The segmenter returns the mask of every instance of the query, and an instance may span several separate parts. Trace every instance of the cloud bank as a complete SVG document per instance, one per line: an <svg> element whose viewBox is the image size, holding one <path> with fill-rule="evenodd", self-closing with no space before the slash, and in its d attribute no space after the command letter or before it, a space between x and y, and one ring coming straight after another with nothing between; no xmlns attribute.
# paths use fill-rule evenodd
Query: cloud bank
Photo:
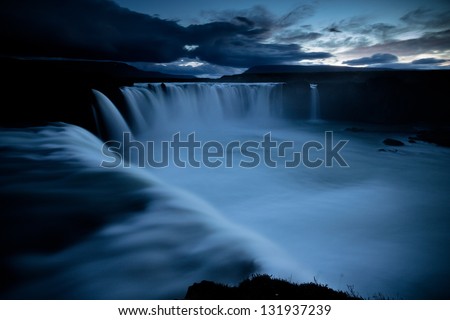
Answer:
<svg viewBox="0 0 450 320"><path fill-rule="evenodd" d="M354 66L363 65L383 64L388 63L394 63L398 61L398 57L394 55L387 53L378 53L368 57L364 57L357 59L349 60L342 62L345 64Z"/></svg>
<svg viewBox="0 0 450 320"><path fill-rule="evenodd" d="M184 27L173 21L131 11L121 7L109 0L68 0L64 1L48 0L37 1L31 0L17 0L1 4L0 25L1 54L12 56L80 58L85 59L152 62L157 63L172 62L184 57L220 65L243 68L259 64L286 64L293 63L306 59L321 59L333 56L326 52L303 52L299 44L285 43L271 43L267 41L275 31L289 26L306 16L312 14L312 9L307 6L300 6L283 17L276 18L263 8L257 7L245 12L233 12L223 13L212 22Z"/></svg>
<svg viewBox="0 0 450 320"><path fill-rule="evenodd" d="M412 61L412 64L428 65L441 64L446 62L449 61L445 59L427 58L421 58L423 59L419 59Z"/></svg>

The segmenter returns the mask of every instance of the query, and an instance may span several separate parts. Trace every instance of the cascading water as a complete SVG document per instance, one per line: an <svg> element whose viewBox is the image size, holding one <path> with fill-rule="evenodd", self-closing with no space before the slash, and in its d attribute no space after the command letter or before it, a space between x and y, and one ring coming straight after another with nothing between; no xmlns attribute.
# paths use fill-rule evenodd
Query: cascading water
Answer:
<svg viewBox="0 0 450 320"><path fill-rule="evenodd" d="M274 83L241 84L237 83L168 83L166 84L138 84L132 87L125 87L121 89L125 99L127 108L125 116L130 127L134 134L138 135L149 130L156 131L185 128L196 129L200 126L218 127L225 122L245 119L251 123L267 121L271 118L280 114L282 99L282 84Z"/></svg>
<svg viewBox="0 0 450 320"><path fill-rule="evenodd" d="M290 168L283 166L268 167L261 163L252 169L235 166L231 168L179 167L171 163L166 168L100 167L104 158L102 141L83 128L66 124L53 124L38 128L0 129L0 176L2 212L0 219L0 240L4 245L0 251L0 298L15 299L110 299L182 298L190 284L204 280L235 284L252 273L264 273L298 282L317 280L344 291L350 284L364 297L380 292L388 297L448 299L449 232L448 195L450 176L448 150L425 144L407 145L399 153L376 152L386 135L386 131L353 134L336 122L297 123L274 119L281 111L281 84L168 83L164 84L142 84L122 88L125 104L119 109L104 95L95 90L95 114L105 139L120 139L123 132L130 131L138 141L160 142L170 140L175 132L196 132L201 143L215 141L224 146L232 142L260 142L267 132L284 147L266 154L279 161L282 154L292 161L307 141L324 142L323 131L333 130L336 138L350 140L341 153L351 167ZM242 152L243 148L227 148L225 153L236 163L252 154L265 159L263 149L260 145ZM320 119L317 85L311 84L311 119ZM323 150L317 149L312 158L324 157ZM199 159L206 153L202 150L193 155Z"/></svg>
<svg viewBox="0 0 450 320"><path fill-rule="evenodd" d="M311 93L310 104L310 120L319 120L320 118L320 102L319 98L318 85L316 84L310 84Z"/></svg>
<svg viewBox="0 0 450 320"><path fill-rule="evenodd" d="M183 298L189 285L205 279L226 283L238 283L256 271L289 275L298 268L279 247L257 234L229 221L218 211L199 197L162 182L151 171L134 167L106 169L99 165L105 160L101 141L85 129L76 126L60 123L37 128L16 130L0 129L0 176L3 206L0 229L2 243L11 242L7 249L1 251L1 269L6 278L21 279L10 286L0 285L0 298L102 299ZM96 100L93 107L98 126L105 132L105 140L122 140L123 132L132 132L133 136L169 127L179 128L183 124L217 126L219 122L243 118L264 119L270 116L273 105L277 100L277 84L252 85L218 84L152 84L121 88L127 103L122 112L101 92L92 90ZM24 227L23 216L28 222Z"/></svg>
<svg viewBox="0 0 450 320"><path fill-rule="evenodd" d="M346 289L347 284L357 286L360 293L370 294L379 291L391 296L401 291L403 297L419 297L422 293L407 285L400 285L399 280L419 256L431 260L439 256L423 257L430 247L437 248L444 255L445 241L434 242L433 232L426 236L427 242L417 241L416 235L421 229L420 223L405 228L399 210L404 209L415 217L421 217L424 213L420 208L427 205L423 200L427 195L413 196L417 203L411 204L412 199L405 194L415 195L422 187L421 181L429 179L419 173L428 160L418 157L409 165L417 166L417 173L404 188L398 189L398 182L403 181L402 170L404 163L392 163L384 157L375 157L372 152L378 148L377 141L356 141L352 139L345 151L352 169L346 170L338 167L309 170L305 168L289 169L282 165L276 168L268 168L262 164L251 170L235 166L231 169L220 167L215 169L180 167L173 164L162 170L150 170L162 180L198 195L209 202L233 222L256 231L289 255L288 259L271 259L272 266L266 261L264 270L279 277L286 276L286 272L280 270L280 265L299 265L288 271L287 276L299 282L314 273L322 281L338 289ZM298 147L307 141L323 141L323 131L330 130L329 124L321 122L318 84L310 83L312 128L298 128L282 120L278 122L273 118L281 112L280 99L282 84L171 83L167 84L145 84L122 88L127 104L124 114L131 129L140 140L167 141L177 132L196 132L200 141L219 141L224 146L233 141L261 141L263 135L270 131L276 141L294 141ZM445 203L447 195L439 190L448 190L445 185L440 189L438 182L434 189L439 195L433 210L437 219L448 211ZM408 281L418 281L431 290L439 281L439 277L425 283L413 274ZM374 242L372 236L364 237L361 233L386 235L382 243ZM246 157L232 149L234 164ZM435 165L439 167L446 166L443 158L437 157ZM444 263L434 268L440 272L446 267ZM412 271L418 274L426 268L422 266ZM254 150L263 159L262 148ZM194 156L201 160L202 154L200 150ZM383 167L381 174L372 168ZM355 262L355 256L365 258ZM348 225L355 226L350 232ZM442 225L448 225L447 219Z"/></svg>
<svg viewBox="0 0 450 320"><path fill-rule="evenodd" d="M116 140L118 141L122 139L122 134L125 132L131 132L129 127L121 114L117 109L115 105L102 93L96 90L92 90L96 100L93 107L95 119L96 119L98 130L101 131L100 125L99 124L101 119L106 129L106 136L110 139Z"/></svg>

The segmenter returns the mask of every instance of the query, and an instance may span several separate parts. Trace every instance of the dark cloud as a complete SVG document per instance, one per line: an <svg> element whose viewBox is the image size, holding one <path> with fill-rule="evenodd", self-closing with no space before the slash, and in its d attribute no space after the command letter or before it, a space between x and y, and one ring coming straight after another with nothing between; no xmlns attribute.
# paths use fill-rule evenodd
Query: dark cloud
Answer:
<svg viewBox="0 0 450 320"><path fill-rule="evenodd" d="M281 34L277 36L277 40L281 42L304 42L316 40L323 36L321 35L323 34L316 32L306 32L299 30L295 31L290 31L282 33Z"/></svg>
<svg viewBox="0 0 450 320"><path fill-rule="evenodd" d="M364 34L372 35L384 42L385 41L390 39L394 36L402 32L401 31L397 26L396 26L384 23L374 23L376 24L372 24L366 25L360 28L357 32Z"/></svg>
<svg viewBox="0 0 450 320"><path fill-rule="evenodd" d="M388 51L397 55L412 55L425 54L434 51L440 52L450 50L450 29L437 32L427 32L422 36L414 39L391 41L376 45L352 49L348 53L359 54L372 54L375 52L384 52Z"/></svg>
<svg viewBox="0 0 450 320"><path fill-rule="evenodd" d="M251 26L259 29L270 30L274 27L276 23L277 17L274 15L263 6L255 6L251 8L243 10L225 10L221 11L207 10L202 11L201 16L211 22L225 22L227 23L234 20L245 19L246 22L253 24Z"/></svg>
<svg viewBox="0 0 450 320"><path fill-rule="evenodd" d="M428 29L445 29L450 28L450 10L439 12L434 11L430 9L421 7L415 10L409 12L400 18L401 21L411 26L420 27Z"/></svg>
<svg viewBox="0 0 450 320"><path fill-rule="evenodd" d="M151 58L155 62L174 60L182 54L183 39L187 37L186 30L173 21L168 21L142 14L136 13L120 7L111 1L104 0L72 0L60 1L44 0L40 1L26 0L16 0L3 3L0 13L0 37L2 45L1 51L3 54L37 56L119 60L125 59L134 61Z"/></svg>
<svg viewBox="0 0 450 320"><path fill-rule="evenodd" d="M311 5L305 4L297 7L293 10L276 21L276 24L280 27L284 28L285 27L291 26L304 19L308 17L311 17L315 12L315 8Z"/></svg>
<svg viewBox="0 0 450 320"><path fill-rule="evenodd" d="M393 63L398 61L398 57L394 55L387 53L378 53L369 57L365 57L357 59L345 61L344 60L343 64L352 65L367 65L380 64Z"/></svg>
<svg viewBox="0 0 450 320"><path fill-rule="evenodd" d="M280 17L275 15L262 6L255 6L249 9L239 10L207 11L202 12L203 17L215 22L226 22L231 21L234 19L245 19L246 22L251 22L252 26L259 29L263 29L271 32L275 32L294 25L300 21L313 15L315 11L313 6L307 4L296 7L295 9Z"/></svg>
<svg viewBox="0 0 450 320"><path fill-rule="evenodd" d="M357 35L372 36L382 41L384 41L391 38L397 34L401 33L403 31L397 26L393 25L379 22L380 23L369 23L369 16L356 16L345 19L333 23L323 30L330 32L339 33L345 33L353 35Z"/></svg>
<svg viewBox="0 0 450 320"><path fill-rule="evenodd" d="M293 44L263 44L256 42L244 41L237 39L219 39L214 42L214 45L201 45L195 50L194 55L206 61L228 66L240 67L244 68L253 65L289 64L294 61L320 59L331 57L331 54L323 52L300 52L300 46Z"/></svg>
<svg viewBox="0 0 450 320"><path fill-rule="evenodd" d="M420 54L441 53L450 50L450 10L445 10L439 12L424 8L418 8L403 15L399 20L397 24L378 23L372 24L367 21L364 24L364 17L347 19L334 24L335 27L344 30L363 41L365 36L372 40L365 43L361 40L360 43L354 42L348 47L354 47L346 52L348 53L363 56L368 56L380 52L389 52L398 56L412 56ZM405 35L409 35L410 39L404 39ZM411 38L412 33L416 35L416 38ZM359 18L361 24L357 23Z"/></svg>
<svg viewBox="0 0 450 320"><path fill-rule="evenodd" d="M344 32L352 32L356 30L360 30L363 26L367 24L367 17L365 16L355 16L347 19L343 19L337 22L334 22L330 25L323 30L325 30L331 32L339 32L337 33Z"/></svg>
<svg viewBox="0 0 450 320"><path fill-rule="evenodd" d="M312 9L307 6L301 6L281 18L277 18L263 7L256 7L244 12L235 12L226 19L216 19L209 23L183 27L176 22L130 11L109 0L68 0L64 1L50 0L35 1L31 0L17 0L4 3L0 12L0 37L1 45L0 54L18 56L57 57L130 61L171 62L183 57L196 58L212 63L236 67L247 67L258 64L290 63L305 59L325 58L332 55L324 52L302 53L300 46L293 44L268 44L266 40L277 30L287 27L306 16L312 14ZM196 49L186 50L186 45Z"/></svg>
<svg viewBox="0 0 450 320"><path fill-rule="evenodd" d="M340 33L342 32L336 25L332 25L327 28L325 30L329 32L336 33Z"/></svg>
<svg viewBox="0 0 450 320"><path fill-rule="evenodd" d="M238 17L233 18L237 21L245 24L250 27L253 27L254 26L254 22L249 19L245 17L236 16Z"/></svg>
<svg viewBox="0 0 450 320"><path fill-rule="evenodd" d="M446 62L450 60L443 59L429 58L422 58L424 59L419 59L412 61L412 64L420 64L424 65L433 64L441 64Z"/></svg>
<svg viewBox="0 0 450 320"><path fill-rule="evenodd" d="M190 41L200 46L187 56L193 58L199 57L202 60L222 65L245 68L253 65L274 64L286 64L307 59L321 59L331 57L331 54L323 52L302 52L300 46L296 44L287 44L261 43L260 41L267 38L268 29L259 27L248 28L242 25L237 25L226 22L214 22L204 25L194 25L187 27L188 34L195 35Z"/></svg>
<svg viewBox="0 0 450 320"><path fill-rule="evenodd" d="M323 48L329 48L329 50L333 50L338 49L344 47L362 47L369 46L372 42L370 38L364 35L343 35L338 37L336 36L319 38L315 44Z"/></svg>
<svg viewBox="0 0 450 320"><path fill-rule="evenodd" d="M299 40L316 39L321 35L317 33L298 33L290 39L282 39L288 28L294 25L299 21L314 14L314 8L309 5L301 5L284 16L278 17L274 15L262 6L256 6L250 9L244 10L209 11L202 14L214 21L209 24L191 26L187 28L191 34L196 34L196 43L200 46L191 55L206 61L224 65L243 68L251 65L288 64L297 61L329 58L331 54L324 52L302 52L300 45L291 43ZM271 37L276 38L280 43L262 43ZM231 24L227 21L237 21L241 22L237 24ZM221 32L230 27L232 32ZM217 27L222 24L223 29Z"/></svg>

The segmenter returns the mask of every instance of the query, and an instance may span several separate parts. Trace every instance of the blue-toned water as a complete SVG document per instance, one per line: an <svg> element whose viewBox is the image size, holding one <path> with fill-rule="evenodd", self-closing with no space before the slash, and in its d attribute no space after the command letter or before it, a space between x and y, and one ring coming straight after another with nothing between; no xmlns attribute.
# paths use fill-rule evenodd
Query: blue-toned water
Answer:
<svg viewBox="0 0 450 320"><path fill-rule="evenodd" d="M313 120L319 120L320 118L320 100L318 86L317 84L310 84L310 96L311 94L310 103L310 119Z"/></svg>
<svg viewBox="0 0 450 320"><path fill-rule="evenodd" d="M110 112L114 105L101 93L95 92L97 103L95 109L99 125L107 128L108 139L120 139L121 131L129 129L137 141L159 143L171 140L177 132L183 140L192 132L200 142L216 141L225 146L231 142L261 141L268 132L277 143L292 141L297 149L287 149L283 157L274 151L271 155L278 165L275 169L262 163L254 168L238 168L239 161L250 159L236 149L230 150L233 166L179 168L171 160L167 168L137 168L135 153L128 168L102 168L102 141L82 128L65 124L29 129L2 129L0 134L2 202L6 204L2 215L2 240L10 249L3 249L6 270L18 279L2 291L1 296L8 298L182 298L189 284L205 279L234 284L253 273L265 273L299 282L317 280L337 289L346 290L349 284L365 298L378 293L393 298L447 298L450 235L449 200L447 196L450 189L450 150L424 143L408 144L395 150L382 144L386 136L406 141L407 134L392 128L366 126L363 132L346 131L352 124L320 122L294 122L278 117L282 113L281 84L184 84L142 84L122 89L127 108ZM341 153L350 167L308 168L303 165L288 169L283 166L284 156L290 159L308 140L324 143L325 131L334 131L334 141L349 140ZM195 151L196 160L206 156L200 148ZM263 148L253 148L254 152L264 159ZM324 156L322 150L311 154L312 158ZM154 156L161 156L161 149L156 148Z"/></svg>

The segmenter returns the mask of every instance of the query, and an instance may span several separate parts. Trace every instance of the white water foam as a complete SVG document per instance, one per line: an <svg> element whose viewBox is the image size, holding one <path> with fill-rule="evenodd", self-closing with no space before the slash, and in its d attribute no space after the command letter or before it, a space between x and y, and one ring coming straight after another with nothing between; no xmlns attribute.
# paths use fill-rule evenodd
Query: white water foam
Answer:
<svg viewBox="0 0 450 320"><path fill-rule="evenodd" d="M20 280L1 294L3 298L34 299L40 298L55 299L65 298L76 299L170 299L183 297L189 285L205 279L234 284L241 281L253 273L274 270L285 274L296 268L273 244L250 231L229 222L214 209L199 198L161 182L148 171L134 168L101 169L101 141L84 129L71 125L57 124L45 127L29 129L4 129L0 131L0 147L3 151L0 165L3 207L1 241L6 245L1 255L8 258L6 266ZM268 250L272 255L266 256Z"/></svg>

